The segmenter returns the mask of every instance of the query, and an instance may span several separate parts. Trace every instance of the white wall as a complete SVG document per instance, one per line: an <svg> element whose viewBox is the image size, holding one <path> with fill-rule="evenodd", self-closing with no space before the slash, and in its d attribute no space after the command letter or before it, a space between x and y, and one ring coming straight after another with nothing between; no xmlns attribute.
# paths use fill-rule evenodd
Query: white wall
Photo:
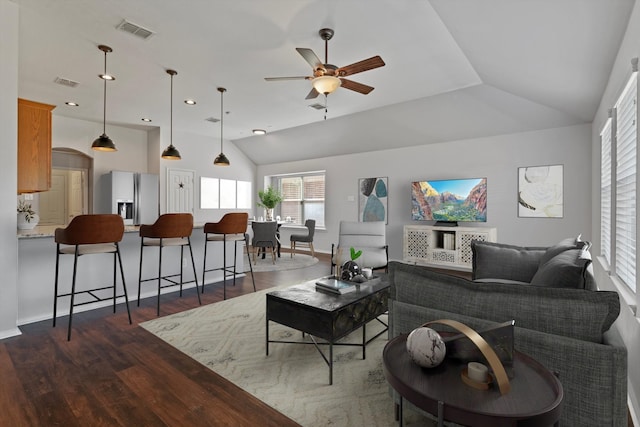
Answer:
<svg viewBox="0 0 640 427"><path fill-rule="evenodd" d="M590 176L591 152L590 146L591 130L589 124L569 127L436 144L320 159L259 166L257 182L262 182L265 175L300 172L312 170L326 170L326 230L317 230L313 245L318 251L330 252L332 243L337 242L339 220L357 220L357 194L359 178L381 176L388 177L389 189L387 238L391 259L402 259L403 225L418 223L411 220L410 183L414 180L487 177L488 197L488 219L486 224L476 223L480 226L497 227L499 242L527 245L551 245L563 238L581 233L585 239L590 240L591 222L590 209L591 205ZM517 218L517 167L552 164L564 164L564 217L559 219ZM283 229L283 243L287 245L289 232ZM401 139L402 130L396 132Z"/></svg>
<svg viewBox="0 0 640 427"><path fill-rule="evenodd" d="M161 188L160 197L161 206L166 207L167 190L166 171L169 168L195 171L194 212L194 219L195 223L213 222L217 221L230 210L212 209L200 210L200 177L207 177L254 182L256 167L231 141L224 141L224 152L231 162L229 167L214 166L213 162L221 150L219 137L201 135L175 130L173 141L174 145L180 152L182 159L178 161L165 160L161 159L160 167L161 173L160 184ZM158 159L163 149L169 145L169 134L165 132L161 137L162 141L159 145Z"/></svg>
<svg viewBox="0 0 640 427"><path fill-rule="evenodd" d="M17 184L17 109L18 87L18 23L19 9L17 5L5 0L0 0L0 50L2 57L0 64L0 112L0 145L4 154L0 157L0 167L3 177L3 183L0 187L0 200L5 200L0 205L0 268L2 272L2 280L0 284L0 339L21 333L16 327L17 311L17 257L18 251L16 234L17 220L15 203Z"/></svg>
<svg viewBox="0 0 640 427"><path fill-rule="evenodd" d="M599 135L608 116L608 111L614 104L629 79L631 72L631 58L640 57L640 5L637 1L630 17L629 23L615 61L608 83L592 125L592 193L593 197L592 210L593 214L592 231L594 246L593 255L600 254L600 153L601 148ZM622 296L621 303L621 314L614 325L620 333L628 350L628 369L630 406L635 426L640 424L640 363L640 320L634 313L632 308L637 302L637 297L625 292L624 287L614 282L605 269L604 262L600 259L596 259L594 265L599 287L606 290L618 290ZM636 289L640 291L639 274L636 280Z"/></svg>

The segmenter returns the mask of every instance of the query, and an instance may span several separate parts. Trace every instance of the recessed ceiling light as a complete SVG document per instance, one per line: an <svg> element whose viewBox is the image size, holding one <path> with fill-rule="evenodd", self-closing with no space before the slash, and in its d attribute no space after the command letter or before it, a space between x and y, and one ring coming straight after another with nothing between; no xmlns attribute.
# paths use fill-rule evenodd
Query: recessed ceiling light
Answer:
<svg viewBox="0 0 640 427"><path fill-rule="evenodd" d="M184 102L189 105L195 105L196 103L196 101L191 99L186 99Z"/></svg>
<svg viewBox="0 0 640 427"><path fill-rule="evenodd" d="M262 129L253 129L253 134L258 135L265 135L267 133L266 130Z"/></svg>
<svg viewBox="0 0 640 427"><path fill-rule="evenodd" d="M98 75L101 79L108 80L115 80L115 77L109 74L100 74Z"/></svg>
<svg viewBox="0 0 640 427"><path fill-rule="evenodd" d="M152 119L146 118L145 118L140 119L144 122L152 122Z"/></svg>
<svg viewBox="0 0 640 427"><path fill-rule="evenodd" d="M76 107L80 105L76 103L71 101L67 101L69 102L65 102L66 105Z"/></svg>

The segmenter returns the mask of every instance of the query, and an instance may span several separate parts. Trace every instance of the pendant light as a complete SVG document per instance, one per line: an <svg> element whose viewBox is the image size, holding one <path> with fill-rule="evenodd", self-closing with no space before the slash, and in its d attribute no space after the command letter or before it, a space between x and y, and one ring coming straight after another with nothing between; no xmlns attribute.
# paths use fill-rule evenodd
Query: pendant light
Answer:
<svg viewBox="0 0 640 427"><path fill-rule="evenodd" d="M229 160L223 152L223 124L224 120L223 99L223 95L226 89L221 87L216 88L221 94L221 105L220 128L220 144L221 148L220 153L214 160L214 165L219 166L229 166L230 164Z"/></svg>
<svg viewBox="0 0 640 427"><path fill-rule="evenodd" d="M177 74L176 70L168 69L165 71L170 75L171 81L171 86L170 109L170 144L163 152L161 158L169 160L180 160L181 158L179 151L173 146L172 141L173 128L172 127L172 117L173 95L173 76Z"/></svg>
<svg viewBox="0 0 640 427"><path fill-rule="evenodd" d="M103 114L103 132L92 144L92 149L98 151L104 151L109 152L118 151L112 140L106 135L106 88L107 80L115 80L115 78L107 73L107 53L112 52L112 50L109 46L103 45L99 45L98 47L104 54L104 74L100 74L99 77L104 80Z"/></svg>

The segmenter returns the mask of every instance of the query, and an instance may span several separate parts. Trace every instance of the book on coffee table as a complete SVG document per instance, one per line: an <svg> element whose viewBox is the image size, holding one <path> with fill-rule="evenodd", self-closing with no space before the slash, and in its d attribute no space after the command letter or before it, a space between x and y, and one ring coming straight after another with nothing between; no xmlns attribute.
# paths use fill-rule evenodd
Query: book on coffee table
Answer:
<svg viewBox="0 0 640 427"><path fill-rule="evenodd" d="M356 289L356 283L349 282L335 278L336 277L332 276L327 278L319 279L316 283L316 290L326 291L337 294L343 294L355 291Z"/></svg>

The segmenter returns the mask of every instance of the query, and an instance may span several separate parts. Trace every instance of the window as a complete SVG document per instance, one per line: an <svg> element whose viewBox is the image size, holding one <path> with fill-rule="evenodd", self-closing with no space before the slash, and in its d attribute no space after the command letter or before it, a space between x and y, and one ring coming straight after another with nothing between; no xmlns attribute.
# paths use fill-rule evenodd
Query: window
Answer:
<svg viewBox="0 0 640 427"><path fill-rule="evenodd" d="M323 170L322 172L313 172L298 174L275 176L271 178L282 194L284 200L279 207L279 215L283 218L290 218L294 224L303 225L307 219L312 219L316 220L316 227L324 227L325 205L325 174Z"/></svg>
<svg viewBox="0 0 640 427"><path fill-rule="evenodd" d="M636 160L637 130L636 124L637 112L636 106L637 96L637 80L635 72L615 106L616 128L616 220L615 233L616 237L615 252L615 273L628 287L635 291L635 277L636 263L635 259L636 245Z"/></svg>
<svg viewBox="0 0 640 427"><path fill-rule="evenodd" d="M612 177L611 153L612 147L612 120L608 119L601 133L601 247L602 255L605 259L608 265L611 265L611 207L612 189L611 185Z"/></svg>

